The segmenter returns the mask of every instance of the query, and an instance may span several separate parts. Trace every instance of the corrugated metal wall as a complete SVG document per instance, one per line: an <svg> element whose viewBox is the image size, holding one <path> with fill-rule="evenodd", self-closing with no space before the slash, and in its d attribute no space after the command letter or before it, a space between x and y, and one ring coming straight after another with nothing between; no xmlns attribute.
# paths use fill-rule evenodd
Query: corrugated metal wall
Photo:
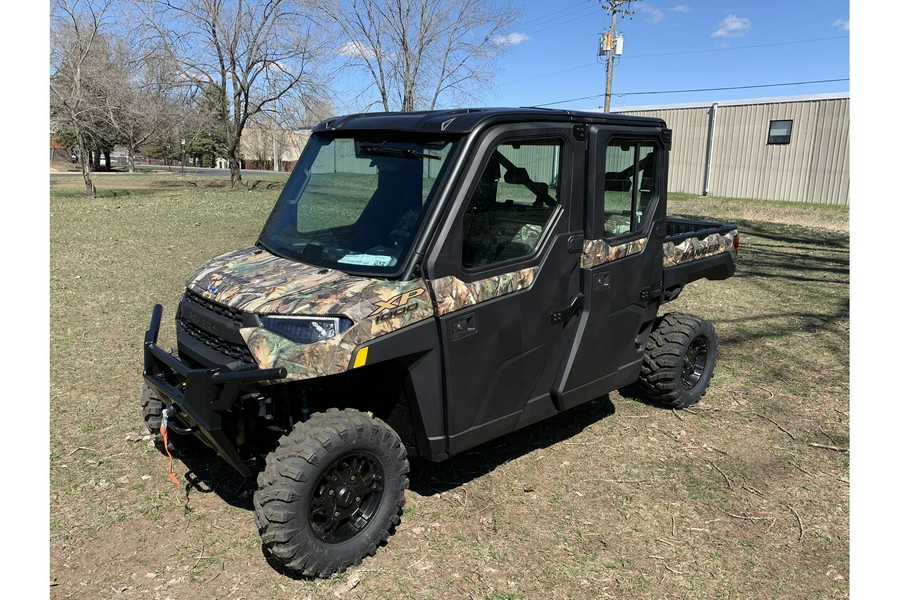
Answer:
<svg viewBox="0 0 900 600"><path fill-rule="evenodd" d="M748 103L720 104L717 111L708 194L714 196L849 205L849 98ZM711 106L686 108L661 108L621 112L662 118L673 131L673 145L670 157L669 192L703 194ZM771 120L793 120L792 136L789 145L767 144L769 125Z"/></svg>

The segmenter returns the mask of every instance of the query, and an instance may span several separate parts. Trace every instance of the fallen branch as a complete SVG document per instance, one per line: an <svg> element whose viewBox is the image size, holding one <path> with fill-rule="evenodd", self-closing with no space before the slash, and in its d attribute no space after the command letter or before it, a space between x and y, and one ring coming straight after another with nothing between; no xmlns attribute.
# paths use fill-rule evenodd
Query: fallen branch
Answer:
<svg viewBox="0 0 900 600"><path fill-rule="evenodd" d="M837 443L833 437L826 431L820 426L819 429L820 433L824 435L829 438L833 445L837 446Z"/></svg>
<svg viewBox="0 0 900 600"><path fill-rule="evenodd" d="M792 462L788 462L794 467L808 475L812 476L813 474L801 467L797 464Z"/></svg>
<svg viewBox="0 0 900 600"><path fill-rule="evenodd" d="M728 475L726 474L718 467L713 463L707 463L710 465L720 473L725 479L729 489L733 488L732 487L732 482Z"/></svg>
<svg viewBox="0 0 900 600"><path fill-rule="evenodd" d="M760 491L753 487L746 484L742 484L742 488L748 491L759 495L760 496L764 496L764 494Z"/></svg>
<svg viewBox="0 0 900 600"><path fill-rule="evenodd" d="M756 387L763 390L764 391L769 393L771 395L765 400L771 400L775 395L775 393L768 389L762 386L758 385L756 385Z"/></svg>
<svg viewBox="0 0 900 600"><path fill-rule="evenodd" d="M764 419L768 421L774 425L780 430L789 436L792 440L796 441L796 439L793 434L792 434L778 423L772 419L764 415L757 413L753 413L754 415Z"/></svg>
<svg viewBox="0 0 900 600"><path fill-rule="evenodd" d="M812 447L840 452L849 452L849 448L844 447L832 446L814 443L808 444Z"/></svg>
<svg viewBox="0 0 900 600"><path fill-rule="evenodd" d="M759 521L766 521L771 519L768 517L758 517L742 515L738 515L728 512L723 509L719 508L719 510L725 514L734 518L745 520L749 520L754 522Z"/></svg>
<svg viewBox="0 0 900 600"><path fill-rule="evenodd" d="M650 554L649 558L655 559L660 561L663 562L663 566L668 570L673 573L681 575L684 575L684 573L677 571L673 569L667 565L664 558L659 556L651 555Z"/></svg>
<svg viewBox="0 0 900 600"><path fill-rule="evenodd" d="M672 547L677 547L677 545L672 542L667 540L663 538L657 538L657 541Z"/></svg>
<svg viewBox="0 0 900 600"><path fill-rule="evenodd" d="M79 451L87 451L96 452L96 450L92 448L86 447L77 447L68 453L68 457Z"/></svg>
<svg viewBox="0 0 900 600"><path fill-rule="evenodd" d="M670 433L665 431L658 427L654 425L652 425L648 427L657 431L658 431L663 434L677 442L681 443L681 440Z"/></svg>
<svg viewBox="0 0 900 600"><path fill-rule="evenodd" d="M797 520L799 526L800 532L799 537L797 542L802 541L804 534L804 530L802 521L799 514L792 506L788 505L788 507L793 513Z"/></svg>

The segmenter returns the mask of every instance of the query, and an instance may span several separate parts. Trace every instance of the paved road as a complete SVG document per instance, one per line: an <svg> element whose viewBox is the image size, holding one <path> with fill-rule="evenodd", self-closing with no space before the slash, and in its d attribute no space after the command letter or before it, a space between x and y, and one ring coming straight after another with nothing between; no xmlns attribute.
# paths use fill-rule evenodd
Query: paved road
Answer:
<svg viewBox="0 0 900 600"><path fill-rule="evenodd" d="M152 174L153 175L183 175L214 177L229 177L230 171L226 169L220 169L185 166L183 172L180 166L167 167L156 165L151 166L143 165L135 165L136 172L132 174L126 171L104 172L93 172L92 175L101 177L106 176L124 175L135 176ZM252 176L256 177L278 175L282 175L286 173L263 170L255 170L241 169L242 177ZM81 177L81 172L66 172L50 171L51 176L70 177Z"/></svg>

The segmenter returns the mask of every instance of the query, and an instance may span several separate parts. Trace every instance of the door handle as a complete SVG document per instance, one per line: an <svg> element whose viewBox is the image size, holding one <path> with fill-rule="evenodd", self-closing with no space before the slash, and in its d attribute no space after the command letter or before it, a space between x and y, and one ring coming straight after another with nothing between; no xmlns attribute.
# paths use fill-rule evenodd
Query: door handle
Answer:
<svg viewBox="0 0 900 600"><path fill-rule="evenodd" d="M550 324L562 323L564 327L571 318L577 314L583 307L584 303L584 297L581 292L571 299L569 306L564 309L551 312L550 317Z"/></svg>
<svg viewBox="0 0 900 600"><path fill-rule="evenodd" d="M474 313L469 313L450 322L450 336L451 340L459 339L477 331Z"/></svg>

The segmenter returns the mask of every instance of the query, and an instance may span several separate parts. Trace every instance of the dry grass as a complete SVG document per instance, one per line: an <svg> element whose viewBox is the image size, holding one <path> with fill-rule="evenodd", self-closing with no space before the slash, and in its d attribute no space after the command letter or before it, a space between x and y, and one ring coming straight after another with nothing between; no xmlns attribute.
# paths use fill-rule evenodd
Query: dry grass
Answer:
<svg viewBox="0 0 900 600"><path fill-rule="evenodd" d="M153 303L165 305L163 344L172 344L171 317L185 277L210 256L253 242L278 191L271 188L238 193L207 185L101 186L101 198L85 201L76 182L51 186L51 202L50 595L54 598L476 598L847 598L849 570L849 428L848 352L849 252L846 209L712 200L675 199L672 212L712 216L742 223L740 271L730 281L693 283L669 309L693 312L709 318L718 329L721 354L716 377L702 404L682 413L662 410L613 394L439 465L413 463L412 487L399 531L373 558L331 580L293 580L272 569L262 556L249 502L250 486L211 459L176 464L176 473L189 488L177 488L166 478L166 461L142 433L139 405L141 341Z"/></svg>

